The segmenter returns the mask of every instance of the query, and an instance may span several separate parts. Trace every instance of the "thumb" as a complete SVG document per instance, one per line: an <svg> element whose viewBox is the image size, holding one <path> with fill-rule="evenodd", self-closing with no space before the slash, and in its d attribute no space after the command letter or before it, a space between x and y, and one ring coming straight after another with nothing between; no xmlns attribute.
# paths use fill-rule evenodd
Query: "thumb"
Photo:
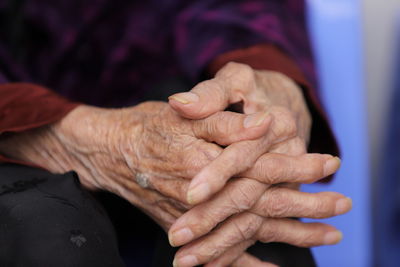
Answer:
<svg viewBox="0 0 400 267"><path fill-rule="evenodd" d="M169 105L183 117L190 119L201 119L209 116L219 111L223 111L231 104L241 101L242 99L238 93L232 94L230 89L226 87L223 82L216 78L210 80L204 81L198 84L189 92L179 93L173 95L169 97Z"/></svg>

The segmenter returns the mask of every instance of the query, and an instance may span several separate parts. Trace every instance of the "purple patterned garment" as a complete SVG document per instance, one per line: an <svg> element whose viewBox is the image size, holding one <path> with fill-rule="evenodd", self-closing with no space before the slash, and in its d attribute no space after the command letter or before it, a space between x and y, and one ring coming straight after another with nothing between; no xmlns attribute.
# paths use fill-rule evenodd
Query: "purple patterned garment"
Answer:
<svg viewBox="0 0 400 267"><path fill-rule="evenodd" d="M46 86L69 98L91 104L106 106L116 106L139 103L143 95L154 89L155 85L171 77L187 77L193 83L198 81L209 63L217 56L225 52L258 44L269 43L276 44L297 62L309 80L315 81L310 50L304 24L304 4L302 0L204 0L198 1L180 0L148 0L144 1L100 0L34 0L16 1L0 0L0 82L17 81L31 82Z"/></svg>

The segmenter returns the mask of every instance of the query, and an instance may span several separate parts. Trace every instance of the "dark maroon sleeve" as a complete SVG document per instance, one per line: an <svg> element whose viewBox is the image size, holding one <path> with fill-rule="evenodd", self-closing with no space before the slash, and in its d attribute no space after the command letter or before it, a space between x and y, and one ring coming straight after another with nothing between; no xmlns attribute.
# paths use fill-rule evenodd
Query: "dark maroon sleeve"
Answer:
<svg viewBox="0 0 400 267"><path fill-rule="evenodd" d="M325 153L339 156L339 152L337 144L323 109L316 89L305 77L296 63L280 49L273 45L266 44L254 46L244 49L240 49L225 53L217 57L209 66L208 71L213 75L228 62L232 61L247 64L256 69L276 71L284 74L296 81L302 88L310 111L311 111L313 122L309 147L309 152L318 153Z"/></svg>
<svg viewBox="0 0 400 267"><path fill-rule="evenodd" d="M63 118L66 114L79 105L79 103L70 102L66 99L43 87L37 85L26 83L5 83L0 85L0 137L8 133L16 133L36 128L53 123ZM18 162L16 161L0 155L0 161L13 162Z"/></svg>

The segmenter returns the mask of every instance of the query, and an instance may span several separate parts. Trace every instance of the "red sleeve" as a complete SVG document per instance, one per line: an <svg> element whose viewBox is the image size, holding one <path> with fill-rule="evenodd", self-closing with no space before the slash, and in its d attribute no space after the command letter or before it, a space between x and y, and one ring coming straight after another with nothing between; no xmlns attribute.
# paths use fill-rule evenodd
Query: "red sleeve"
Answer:
<svg viewBox="0 0 400 267"><path fill-rule="evenodd" d="M16 133L43 126L57 121L64 117L66 114L79 105L79 103L70 102L66 99L43 87L27 83L7 83L5 84L0 84L0 137L6 133ZM0 161L22 163L17 161L10 159L0 155Z"/></svg>
<svg viewBox="0 0 400 267"><path fill-rule="evenodd" d="M228 62L232 61L249 65L255 69L259 69L275 71L282 73L293 79L302 87L308 106L313 118L313 122L309 147L309 151L315 153L325 153L339 156L339 152L337 144L323 109L316 90L305 78L301 70L293 60L278 48L276 46L266 44L254 46L244 49L240 49L225 53L217 57L209 66L208 71L213 75Z"/></svg>

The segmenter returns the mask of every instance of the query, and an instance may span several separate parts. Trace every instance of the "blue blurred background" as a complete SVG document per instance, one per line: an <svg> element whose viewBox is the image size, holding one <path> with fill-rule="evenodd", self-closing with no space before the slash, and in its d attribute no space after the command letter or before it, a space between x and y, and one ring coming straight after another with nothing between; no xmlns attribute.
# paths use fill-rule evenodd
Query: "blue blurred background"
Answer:
<svg viewBox="0 0 400 267"><path fill-rule="evenodd" d="M343 231L344 239L340 244L329 247L321 247L313 249L318 265L324 267L337 267L400 266L400 218L400 179L396 179L400 169L400 160L393 160L400 145L400 141L393 142L400 130L400 114L396 115L396 109L400 110L400 86L395 92L397 73L400 68L400 41L400 25L399 21L400 7L400 0L307 0L308 24L318 67L323 100L342 151L342 167L335 180L330 185L307 185L302 188L308 192L325 191L339 191L353 199L353 209L349 214L323 221L334 225ZM394 118L399 122L393 127Z"/></svg>

